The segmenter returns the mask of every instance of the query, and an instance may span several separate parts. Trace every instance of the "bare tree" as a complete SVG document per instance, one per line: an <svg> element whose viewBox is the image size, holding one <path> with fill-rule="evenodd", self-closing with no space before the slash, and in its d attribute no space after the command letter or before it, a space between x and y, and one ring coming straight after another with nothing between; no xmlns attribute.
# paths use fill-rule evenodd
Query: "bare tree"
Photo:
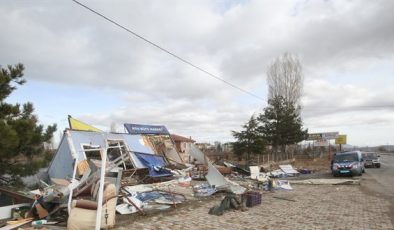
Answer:
<svg viewBox="0 0 394 230"><path fill-rule="evenodd" d="M291 103L295 105L295 107L299 107L303 88L303 73L301 64L297 56L286 52L281 56L277 57L269 67L267 71L268 97L268 99L273 99L279 96L283 97L286 101Z"/></svg>

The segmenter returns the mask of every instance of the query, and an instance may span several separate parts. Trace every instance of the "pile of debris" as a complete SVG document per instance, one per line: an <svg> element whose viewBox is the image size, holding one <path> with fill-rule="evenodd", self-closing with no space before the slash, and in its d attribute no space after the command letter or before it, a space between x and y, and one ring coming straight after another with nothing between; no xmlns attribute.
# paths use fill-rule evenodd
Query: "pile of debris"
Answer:
<svg viewBox="0 0 394 230"><path fill-rule="evenodd" d="M198 188L192 186L190 174L195 166L185 162L176 149L173 141L166 127L134 124L124 124L128 133L107 133L92 129L79 130L72 127L66 130L56 153L44 177L40 178L40 189L22 193L14 192L9 188L3 188L4 192L8 192L10 197L22 197L20 204L1 207L0 212L0 219L9 219L3 223L8 230L31 223L35 225L66 224L69 229L114 228L116 212L123 214L139 213L143 215L150 210L162 210L174 207L194 195L199 196L203 193L203 189L214 188L214 192L221 191L227 191L242 194L245 189L226 179L213 165L198 148L193 145L190 151L190 155L201 163L207 169L204 175L208 183L205 187ZM71 119L70 124L76 121ZM214 194L208 191L208 195Z"/></svg>
<svg viewBox="0 0 394 230"><path fill-rule="evenodd" d="M9 189L2 189L12 196L21 198L19 204L0 208L0 219L9 219L3 223L5 229L12 229L20 226L33 225L66 225L68 229L89 229L110 228L115 226L117 213L124 215L132 214L143 215L152 210L164 210L173 208L189 199L197 199L211 196L216 193L223 192L227 194L221 204L217 208L212 208L210 212L214 214L223 214L224 210L231 208L244 210L244 205L251 207L261 203L261 190L268 190L281 189L292 190L289 182L280 179L289 176L297 176L298 172L289 165L280 166L279 170L268 172L261 172L260 166L251 166L249 172L229 162L224 162L224 166L214 165L193 143L186 151L193 163L183 161L185 157L181 157L170 134L165 126L159 126L132 124L124 124L127 133L107 133L92 129L79 130L72 126L73 122L80 122L75 120L70 120L70 129L66 129L58 149L44 177L40 178L40 188L26 193L13 192ZM207 181L192 184L192 179ZM229 175L233 180L228 179L223 175Z"/></svg>

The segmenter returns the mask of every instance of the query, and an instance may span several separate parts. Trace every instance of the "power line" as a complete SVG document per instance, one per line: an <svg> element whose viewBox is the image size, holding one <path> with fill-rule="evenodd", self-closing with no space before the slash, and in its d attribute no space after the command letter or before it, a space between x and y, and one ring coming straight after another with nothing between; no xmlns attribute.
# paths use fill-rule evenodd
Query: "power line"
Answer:
<svg viewBox="0 0 394 230"><path fill-rule="evenodd" d="M336 106L338 107L332 106L303 106L301 107L305 110L322 110L327 109L325 110L336 109L374 109L379 109L390 108L394 108L394 105L390 105L390 104L388 105L368 105L350 106Z"/></svg>
<svg viewBox="0 0 394 230"><path fill-rule="evenodd" d="M77 4L95 14L101 17L111 23L124 30L138 38L142 40L168 54L182 62L193 67L198 70L234 88L242 92L247 94L260 100L264 100L263 98L238 86L216 75L209 72L185 59L170 51L149 40L124 26L111 19L100 13L83 4L76 0L70 0Z"/></svg>

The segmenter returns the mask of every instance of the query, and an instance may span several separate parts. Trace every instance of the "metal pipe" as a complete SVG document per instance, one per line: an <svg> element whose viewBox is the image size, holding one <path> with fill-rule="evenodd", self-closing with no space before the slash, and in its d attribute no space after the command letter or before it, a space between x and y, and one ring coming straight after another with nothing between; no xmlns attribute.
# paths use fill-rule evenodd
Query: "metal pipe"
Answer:
<svg viewBox="0 0 394 230"><path fill-rule="evenodd" d="M107 151L108 150L104 149L99 150L101 151L102 160L100 176L100 183L98 197L98 204L96 218L96 223L95 228L96 230L100 230L101 224L101 218L103 202L104 183L105 177L105 172L107 157Z"/></svg>

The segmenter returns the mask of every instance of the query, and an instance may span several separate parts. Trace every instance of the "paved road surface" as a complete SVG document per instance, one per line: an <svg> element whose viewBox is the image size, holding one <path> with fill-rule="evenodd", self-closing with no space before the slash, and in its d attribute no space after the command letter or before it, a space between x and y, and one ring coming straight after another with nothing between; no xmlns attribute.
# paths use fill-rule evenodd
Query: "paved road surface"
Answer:
<svg viewBox="0 0 394 230"><path fill-rule="evenodd" d="M293 185L294 191L277 190L273 193L263 192L262 204L251 208L244 212L240 211L228 211L221 216L209 215L208 210L221 202L222 198L220 195L212 199L184 206L168 212L164 212L154 216L138 217L131 221L129 216L118 216L116 229L126 230L130 228L148 230L155 230L159 229L168 230L184 229L195 230L220 229L247 229L251 230L258 229L278 230L298 229L302 230L329 229L345 230L349 229L366 230L389 230L394 229L388 214L390 205L381 197L366 194L360 190L360 185L341 185L337 186L325 185Z"/></svg>
<svg viewBox="0 0 394 230"><path fill-rule="evenodd" d="M394 155L381 155L381 168L367 168L362 181L372 192L375 192L390 198L394 199Z"/></svg>
<svg viewBox="0 0 394 230"><path fill-rule="evenodd" d="M394 154L390 155L385 155L381 154L381 168L367 168L366 173L362 176L361 187L366 193L373 195L377 197L381 197L391 204L390 208L390 212L389 214L391 218L392 223L394 224Z"/></svg>
<svg viewBox="0 0 394 230"><path fill-rule="evenodd" d="M293 185L294 190L290 191L278 190L273 193L263 192L262 205L250 208L246 212L238 211L230 211L221 216L208 215L208 210L212 207L219 204L222 198L221 194L211 199L187 205L182 205L175 210L164 212L154 216L141 217L137 216L133 219L127 216L118 216L116 229L128 229L132 227L138 229L204 229L292 229L360 229L369 230L394 229L394 217L393 213L394 195L394 156L388 156L382 155L382 168L368 168L362 177L354 177L361 179L361 186L355 185L341 185L337 186L325 185ZM317 176L325 178L332 178L329 172Z"/></svg>

